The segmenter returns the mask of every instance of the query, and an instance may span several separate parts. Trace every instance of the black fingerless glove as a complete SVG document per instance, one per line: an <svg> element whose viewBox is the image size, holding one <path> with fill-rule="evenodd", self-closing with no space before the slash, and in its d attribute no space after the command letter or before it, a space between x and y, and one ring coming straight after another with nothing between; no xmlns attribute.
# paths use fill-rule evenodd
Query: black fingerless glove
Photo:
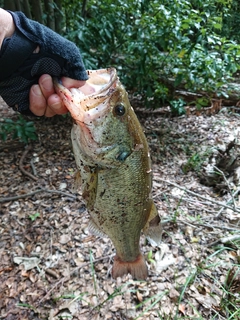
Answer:
<svg viewBox="0 0 240 320"><path fill-rule="evenodd" d="M6 103L16 111L25 114L32 114L29 108L29 94L31 86L38 83L39 77L43 74L48 74L57 77L66 76L78 80L87 80L88 78L81 56L79 49L71 42L62 37L48 28L36 22L29 19L21 12L10 12L13 17L16 26L16 30L12 37L4 39L0 53L0 94ZM39 46L40 50L38 54L32 52Z"/></svg>

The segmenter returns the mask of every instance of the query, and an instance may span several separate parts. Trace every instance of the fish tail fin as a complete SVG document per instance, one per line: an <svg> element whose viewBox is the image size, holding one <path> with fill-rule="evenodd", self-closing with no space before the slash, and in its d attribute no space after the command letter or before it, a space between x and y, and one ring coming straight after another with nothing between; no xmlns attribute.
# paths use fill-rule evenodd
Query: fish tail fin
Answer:
<svg viewBox="0 0 240 320"><path fill-rule="evenodd" d="M115 256L112 271L112 276L114 279L118 277L122 277L124 275L129 273L132 275L133 279L141 280L145 280L146 279L148 275L148 271L146 263L144 257L140 253L136 259L136 260L129 262L131 261L122 261L117 255Z"/></svg>
<svg viewBox="0 0 240 320"><path fill-rule="evenodd" d="M143 230L143 231L145 235L148 239L151 244L157 246L155 245L159 245L161 243L162 235L162 229L161 220L158 214L157 209L154 203L152 202L150 211L149 218Z"/></svg>

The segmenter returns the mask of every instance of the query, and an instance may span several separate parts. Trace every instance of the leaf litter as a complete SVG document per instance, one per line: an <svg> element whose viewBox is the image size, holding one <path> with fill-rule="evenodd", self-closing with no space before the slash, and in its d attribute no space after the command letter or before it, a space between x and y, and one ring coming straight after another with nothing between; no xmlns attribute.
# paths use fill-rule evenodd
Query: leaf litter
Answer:
<svg viewBox="0 0 240 320"><path fill-rule="evenodd" d="M51 319L82 319L227 319L239 309L240 276L239 267L240 260L239 221L240 204L239 191L239 115L224 111L212 116L194 115L171 118L170 114L154 114L142 115L141 110L136 110L147 136L153 161L153 197L164 224L163 243L158 247L153 246L142 236L141 246L149 267L149 278L145 281L134 281L130 275L115 280L111 279L111 267L114 254L113 246L108 238L97 237L88 232L87 227L89 217L81 198L81 193L73 194L75 163L71 149L70 133L71 118L56 117L52 119L35 119L39 139L25 156L23 163L25 170L33 174L32 166L34 166L37 182L26 176L19 170L19 162L24 151L24 145L10 140L1 144L1 180L0 187L1 199L19 196L17 199L0 202L0 319ZM2 103L1 112L2 117L17 118L16 114L12 112ZM225 165L219 166L221 160L225 160ZM234 319L239 318L239 312Z"/></svg>

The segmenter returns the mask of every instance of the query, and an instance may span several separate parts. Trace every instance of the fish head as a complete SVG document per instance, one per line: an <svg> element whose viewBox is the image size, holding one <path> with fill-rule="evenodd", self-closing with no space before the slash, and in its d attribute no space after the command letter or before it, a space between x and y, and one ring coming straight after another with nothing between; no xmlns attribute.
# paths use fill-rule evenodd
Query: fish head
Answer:
<svg viewBox="0 0 240 320"><path fill-rule="evenodd" d="M75 124L72 130L72 139L76 157L76 152L80 152L92 159L94 163L113 166L120 162L124 161L131 153L136 143L138 127L134 129L134 119L135 115L129 102L127 93L120 81L114 68L104 69L88 71L89 79L83 87L68 89L60 84L55 82L55 87L59 95L62 99L65 105L70 112Z"/></svg>

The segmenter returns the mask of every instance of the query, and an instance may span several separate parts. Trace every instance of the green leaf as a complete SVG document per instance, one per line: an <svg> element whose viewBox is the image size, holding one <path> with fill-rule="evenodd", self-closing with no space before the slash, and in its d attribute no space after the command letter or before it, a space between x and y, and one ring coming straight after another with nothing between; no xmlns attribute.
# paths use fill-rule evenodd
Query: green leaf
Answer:
<svg viewBox="0 0 240 320"><path fill-rule="evenodd" d="M34 213L36 214L29 215L29 220L30 218L33 223L39 216L40 218L40 213L38 212Z"/></svg>
<svg viewBox="0 0 240 320"><path fill-rule="evenodd" d="M12 139L16 139L17 137L22 143L23 141L26 145L27 144L29 140L35 140L37 139L36 130L34 126L34 122L32 121L28 121L24 118L22 116L18 116L20 117L15 121L11 119L3 119L3 121L0 125L0 135L1 139L5 141L10 133L12 134Z"/></svg>

